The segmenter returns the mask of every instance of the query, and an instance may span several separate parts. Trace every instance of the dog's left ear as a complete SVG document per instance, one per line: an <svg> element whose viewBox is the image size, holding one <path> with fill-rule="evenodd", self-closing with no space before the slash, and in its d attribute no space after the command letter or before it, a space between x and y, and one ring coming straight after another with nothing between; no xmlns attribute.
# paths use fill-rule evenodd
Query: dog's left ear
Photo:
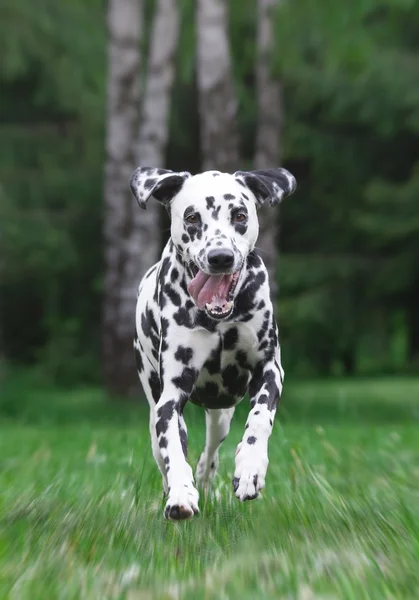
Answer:
<svg viewBox="0 0 419 600"><path fill-rule="evenodd" d="M144 167L138 167L133 173L130 179L130 187L140 207L145 209L147 202L152 195L155 198L167 207L172 199L180 191L185 181L192 175L188 172L174 172L169 170Z"/></svg>
<svg viewBox="0 0 419 600"><path fill-rule="evenodd" d="M282 168L275 168L271 169L265 169L250 171L238 171L233 174L240 183L251 190L256 198L258 206L269 202L271 206L275 206L285 198L293 193L296 188L296 180L290 172Z"/></svg>

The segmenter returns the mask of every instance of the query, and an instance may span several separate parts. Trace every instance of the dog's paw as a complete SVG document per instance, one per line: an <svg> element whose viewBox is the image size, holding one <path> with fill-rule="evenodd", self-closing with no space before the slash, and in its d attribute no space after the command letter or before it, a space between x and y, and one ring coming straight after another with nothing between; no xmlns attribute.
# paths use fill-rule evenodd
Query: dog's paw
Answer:
<svg viewBox="0 0 419 600"><path fill-rule="evenodd" d="M184 484L183 486L171 489L169 493L164 512L164 515L166 519L175 521L189 519L199 512L198 504L199 496L198 492L192 484Z"/></svg>
<svg viewBox="0 0 419 600"><path fill-rule="evenodd" d="M253 453L243 446L239 445L236 457L236 467L233 480L233 486L236 497L241 501L252 500L258 497L259 493L265 486L265 479L269 461L267 453L258 453L253 450Z"/></svg>

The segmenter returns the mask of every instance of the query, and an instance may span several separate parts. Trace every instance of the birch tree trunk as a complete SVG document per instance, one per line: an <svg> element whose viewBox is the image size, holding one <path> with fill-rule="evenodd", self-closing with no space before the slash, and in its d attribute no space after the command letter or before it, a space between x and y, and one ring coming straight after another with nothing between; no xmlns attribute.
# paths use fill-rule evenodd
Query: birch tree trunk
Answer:
<svg viewBox="0 0 419 600"><path fill-rule="evenodd" d="M110 393L120 396L127 395L137 384L137 376L133 361L132 338L134 327L134 311L140 267L139 260L144 246L140 237L135 235L140 212L130 192L129 179L137 164L140 117L140 29L141 20L140 0L109 0L107 17L108 31L108 68L106 157L104 195L105 208L104 215L105 269L103 324L103 365L105 384Z"/></svg>
<svg viewBox="0 0 419 600"><path fill-rule="evenodd" d="M279 166L282 128L283 108L281 83L272 77L271 70L273 47L273 12L278 4L278 0L258 0L257 47L256 73L258 122L254 163L255 169L269 168ZM278 291L276 266L277 258L277 240L279 232L278 215L274 213L270 207L265 206L260 209L259 214L260 231L258 245L261 251L260 253L267 267L270 277L271 296L274 303Z"/></svg>
<svg viewBox="0 0 419 600"><path fill-rule="evenodd" d="M140 118L140 44L141 0L110 0L108 16L109 40L108 122L107 149L107 163L105 183L105 227L106 261L104 326L104 368L107 387L111 393L126 396L139 388L132 347L136 298L139 282L148 268L159 259L160 247L159 204L151 202L145 211L140 209L131 195L128 182L132 171L139 165L162 168L168 137L170 97L174 74L174 58L179 30L177 0L158 0L154 20L150 46L141 123Z"/></svg>
<svg viewBox="0 0 419 600"><path fill-rule="evenodd" d="M214 169L229 172L233 172L240 168L239 161L239 151L236 118L237 104L234 89L228 35L227 10L228 2L224 0L197 0L197 75L201 137L202 161L203 170Z"/></svg>
<svg viewBox="0 0 419 600"><path fill-rule="evenodd" d="M179 32L179 17L178 0L158 0L154 20L149 53L142 118L139 137L138 165L162 168L165 167L165 155L168 142L171 96L175 71L175 55L177 47ZM145 211L139 209L137 234L143 242L143 247L139 263L139 272L138 281L150 266L158 260L162 243L161 235L162 207L158 202L150 201Z"/></svg>
<svg viewBox="0 0 419 600"><path fill-rule="evenodd" d="M164 168L165 154L168 140L171 94L175 70L175 54L177 47L179 32L179 13L177 0L158 0L156 10L150 46L142 121L140 131L139 165ZM155 202L152 206L159 205ZM147 210L151 208L151 203Z"/></svg>

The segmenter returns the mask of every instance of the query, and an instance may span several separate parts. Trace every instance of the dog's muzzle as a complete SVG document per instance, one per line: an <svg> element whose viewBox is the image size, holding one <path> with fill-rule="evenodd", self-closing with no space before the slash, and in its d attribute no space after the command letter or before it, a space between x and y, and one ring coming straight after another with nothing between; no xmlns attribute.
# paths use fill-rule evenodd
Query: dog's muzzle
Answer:
<svg viewBox="0 0 419 600"><path fill-rule="evenodd" d="M194 300L199 309L205 310L209 316L215 319L223 319L229 316L233 312L234 304L234 291L240 274L240 270L230 273L217 272L209 274L195 267L194 277L188 286L188 292ZM215 270L213 265L211 270ZM218 267L221 269L226 267Z"/></svg>

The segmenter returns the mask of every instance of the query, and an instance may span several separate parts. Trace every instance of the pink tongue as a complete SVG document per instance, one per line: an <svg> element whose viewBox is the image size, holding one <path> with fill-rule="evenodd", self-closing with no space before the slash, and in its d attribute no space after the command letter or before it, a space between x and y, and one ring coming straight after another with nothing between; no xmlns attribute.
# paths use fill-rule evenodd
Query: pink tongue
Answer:
<svg viewBox="0 0 419 600"><path fill-rule="evenodd" d="M217 275L208 275L200 271L190 283L188 287L188 291L195 301L199 309L203 309L206 303L215 303L222 306L227 300L227 296L232 276L223 274Z"/></svg>

